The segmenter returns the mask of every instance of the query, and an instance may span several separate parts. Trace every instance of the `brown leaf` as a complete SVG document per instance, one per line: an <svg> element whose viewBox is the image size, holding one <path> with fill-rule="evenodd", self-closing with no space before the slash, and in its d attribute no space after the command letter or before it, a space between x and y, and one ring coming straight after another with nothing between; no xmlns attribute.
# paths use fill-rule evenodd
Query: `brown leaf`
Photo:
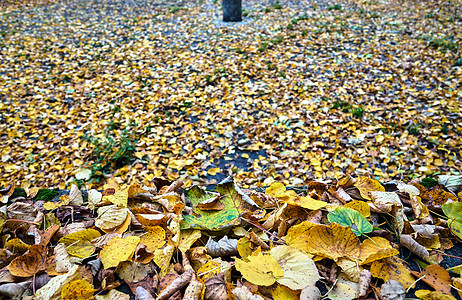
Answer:
<svg viewBox="0 0 462 300"><path fill-rule="evenodd" d="M419 277L423 281L425 282L437 291L447 294L451 294L451 279L448 271L439 265L428 265L421 273L413 272L414 275Z"/></svg>
<svg viewBox="0 0 462 300"><path fill-rule="evenodd" d="M194 272L192 269L188 270L180 276L172 281L159 295L157 299L158 300L163 300L167 299L181 289L187 285L190 281Z"/></svg>
<svg viewBox="0 0 462 300"><path fill-rule="evenodd" d="M428 259L430 254L426 248L419 244L413 239L411 235L404 235L404 234L400 236L400 241L401 245L406 247L407 248L413 253L424 259Z"/></svg>
<svg viewBox="0 0 462 300"><path fill-rule="evenodd" d="M16 258L9 264L8 269L14 276L23 277L27 277L32 276L45 269L47 265L46 263L47 259L47 247L42 245L32 245L26 253L21 256Z"/></svg>
<svg viewBox="0 0 462 300"><path fill-rule="evenodd" d="M220 273L220 274L205 281L205 298L206 300L211 299L216 299L225 300L229 299L229 295L228 295L226 282L225 282L223 273Z"/></svg>

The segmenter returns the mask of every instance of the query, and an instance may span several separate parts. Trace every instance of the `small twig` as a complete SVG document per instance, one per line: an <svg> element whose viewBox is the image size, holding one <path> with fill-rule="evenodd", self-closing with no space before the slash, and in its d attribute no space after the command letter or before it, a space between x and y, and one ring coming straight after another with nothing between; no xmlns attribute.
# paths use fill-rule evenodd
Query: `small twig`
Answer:
<svg viewBox="0 0 462 300"><path fill-rule="evenodd" d="M335 287L337 282L338 282L338 277L334 282L332 286L326 293L327 294L324 294L321 298L321 299L326 297L334 288Z"/></svg>
<svg viewBox="0 0 462 300"><path fill-rule="evenodd" d="M452 255L446 254L442 251L440 250L436 250L436 251L441 253L442 255L455 258L460 259L462 259L462 257L460 257Z"/></svg>
<svg viewBox="0 0 462 300"><path fill-rule="evenodd" d="M286 243L283 239L272 233L267 230L261 226L257 224L252 222L253 221L248 220L245 218L241 217L241 219L247 222L252 225L253 225L268 234L269 234L284 244L286 244Z"/></svg>
<svg viewBox="0 0 462 300"><path fill-rule="evenodd" d="M33 293L35 296L36 290L36 274L33 275L33 280L32 285Z"/></svg>
<svg viewBox="0 0 462 300"><path fill-rule="evenodd" d="M414 282L414 283L410 285L412 286L409 286L409 287L406 291L407 294L409 291L417 282L426 277L426 275L425 275L419 278L415 281Z"/></svg>
<svg viewBox="0 0 462 300"><path fill-rule="evenodd" d="M35 225L40 226L40 224L38 223L33 222L24 220L14 219L7 219L9 220L5 220L5 222L22 222Z"/></svg>

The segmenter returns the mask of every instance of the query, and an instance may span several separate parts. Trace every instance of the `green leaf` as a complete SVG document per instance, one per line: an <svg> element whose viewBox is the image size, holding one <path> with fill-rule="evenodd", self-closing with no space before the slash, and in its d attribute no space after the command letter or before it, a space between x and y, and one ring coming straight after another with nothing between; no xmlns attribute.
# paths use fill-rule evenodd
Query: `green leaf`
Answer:
<svg viewBox="0 0 462 300"><path fill-rule="evenodd" d="M462 239L462 202L449 202L451 203L446 203L442 205L442 209L445 215L449 218L448 222L448 226L453 234L457 236L458 238Z"/></svg>
<svg viewBox="0 0 462 300"><path fill-rule="evenodd" d="M217 231L232 227L240 224L240 214L247 212L252 210L251 199L246 199L246 195L239 191L233 180L220 183L216 186L216 190L219 194L206 191L196 186L194 186L185 192L186 197L193 205L193 215L184 215L181 225L181 230L190 228L195 229L201 229ZM211 201L218 197L224 208L218 211L206 210L202 210L198 208L198 204L207 200Z"/></svg>
<svg viewBox="0 0 462 300"><path fill-rule="evenodd" d="M372 232L373 226L368 222L364 216L363 216L357 211L353 209L349 208L342 207L338 207L327 215L328 219L331 223L337 223L343 226L350 227L354 233L358 236L363 234Z"/></svg>

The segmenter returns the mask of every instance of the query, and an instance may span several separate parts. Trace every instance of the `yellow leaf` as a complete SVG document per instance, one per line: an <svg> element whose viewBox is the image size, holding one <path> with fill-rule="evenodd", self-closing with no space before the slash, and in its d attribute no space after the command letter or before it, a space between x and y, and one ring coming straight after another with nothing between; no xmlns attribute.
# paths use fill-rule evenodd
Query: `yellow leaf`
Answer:
<svg viewBox="0 0 462 300"><path fill-rule="evenodd" d="M382 279L386 282L391 279L393 279L401 283L406 289L410 287L415 281L411 273L401 262L402 261L395 257L391 257L389 258L383 259L379 261L376 261L372 264L370 269L372 276Z"/></svg>
<svg viewBox="0 0 462 300"><path fill-rule="evenodd" d="M79 279L79 280L72 281L66 284L62 287L61 295L62 299L67 300L79 300L94 299L93 294L96 291L91 284L87 281L83 279Z"/></svg>
<svg viewBox="0 0 462 300"><path fill-rule="evenodd" d="M162 227L158 226L154 226L152 227L148 227L147 229L147 233L141 236L140 241L140 243L146 245L147 249L149 252L153 252L157 249L161 248L165 243L166 235L165 231Z"/></svg>
<svg viewBox="0 0 462 300"><path fill-rule="evenodd" d="M320 278L317 268L313 260L306 254L299 250L289 246L281 245L270 250L270 255L275 258L283 270L283 277L276 280L278 283L286 286L293 290L299 290L308 285L314 285Z"/></svg>
<svg viewBox="0 0 462 300"><path fill-rule="evenodd" d="M360 241L350 228L342 226L336 223L332 223L330 226L318 225L309 230L307 240L306 251L312 254L332 259L336 262L340 257L349 258L353 260L358 258L359 254Z"/></svg>
<svg viewBox="0 0 462 300"><path fill-rule="evenodd" d="M392 247L389 241L383 238L379 237L371 237L373 238L364 240L360 247L359 262L362 265L366 264L385 258L393 256L399 254L399 251L393 248Z"/></svg>
<svg viewBox="0 0 462 300"><path fill-rule="evenodd" d="M278 284L276 288L273 290L272 291L272 295L274 300L280 300L295 299L299 299L299 291L294 291L287 287L282 285Z"/></svg>
<svg viewBox="0 0 462 300"><path fill-rule="evenodd" d="M127 207L129 188L129 187L125 185L123 185L115 188L115 190L114 194L106 196L103 197L103 201L108 201L118 206L119 207Z"/></svg>
<svg viewBox="0 0 462 300"><path fill-rule="evenodd" d="M272 197L284 196L286 189L284 185L282 183L276 182L277 183L273 183L270 187L266 188L265 193L267 195L274 196Z"/></svg>
<svg viewBox="0 0 462 300"><path fill-rule="evenodd" d="M251 242L249 237L244 237L240 239L239 238L237 246L238 252L242 259L243 258L244 258L251 255L252 253L252 249L250 248Z"/></svg>
<svg viewBox="0 0 462 300"><path fill-rule="evenodd" d="M107 206L103 206L98 209L98 216L95 220L95 226L106 232L108 232L122 225L123 222L127 219L128 211L127 207L120 207L116 205L109 205Z"/></svg>
<svg viewBox="0 0 462 300"><path fill-rule="evenodd" d="M275 259L269 255L264 255L260 253L256 256L250 256L243 260L236 258L235 263L236 268L242 275L245 279L254 284L258 285L269 286L275 283L276 281L284 276L284 271Z"/></svg>
<svg viewBox="0 0 462 300"><path fill-rule="evenodd" d="M307 221L305 221L297 225L293 226L289 229L285 240L288 245L300 250L307 251L308 247L307 241L309 237L309 236L308 232L315 226L317 226L317 224Z"/></svg>
<svg viewBox="0 0 462 300"><path fill-rule="evenodd" d="M91 242L94 238L100 237L100 233L96 230L92 229L87 229L75 232L74 232L65 236L60 239L58 243L62 243L66 245L68 254L77 257L81 258L85 258L91 255L95 252L96 248Z"/></svg>
<svg viewBox="0 0 462 300"><path fill-rule="evenodd" d="M63 195L59 197L60 201L61 202L51 202L51 201L44 203L43 207L47 210L51 210L55 209L64 205L68 205L70 203L70 199L69 195Z"/></svg>
<svg viewBox="0 0 462 300"><path fill-rule="evenodd" d="M415 296L423 300L456 300L456 298L451 295L445 294L442 293L437 291L423 290L418 290L415 292Z"/></svg>
<svg viewBox="0 0 462 300"><path fill-rule="evenodd" d="M5 245L5 248L14 253L21 253L21 254L25 252L29 249L31 245L28 245L18 238L15 238L8 240Z"/></svg>
<svg viewBox="0 0 462 300"><path fill-rule="evenodd" d="M364 199L371 200L370 195L369 197L369 192L374 191L380 191L384 192L386 190L385 189L377 180L369 178L370 177L360 176L357 180L357 182L353 185L359 190L361 195Z"/></svg>
<svg viewBox="0 0 462 300"><path fill-rule="evenodd" d="M349 208L353 209L357 211L363 216L366 218L370 217L370 208L368 204L366 202L362 201L355 200L355 201L348 202L348 203L344 205L345 208Z"/></svg>
<svg viewBox="0 0 462 300"><path fill-rule="evenodd" d="M117 267L120 262L130 260L132 257L140 241L140 238L135 236L129 236L124 239L117 237L110 240L107 245L104 246L99 255L99 257L105 269L113 267Z"/></svg>
<svg viewBox="0 0 462 300"><path fill-rule="evenodd" d="M222 171L221 168L217 167L218 168L212 168L207 171L208 174L213 176Z"/></svg>
<svg viewBox="0 0 462 300"><path fill-rule="evenodd" d="M201 236L201 231L199 230L182 230L180 234L181 237L179 241L178 248L181 252L185 252L190 249L190 248Z"/></svg>
<svg viewBox="0 0 462 300"><path fill-rule="evenodd" d="M283 202L293 205L302 207L311 210L318 210L325 207L328 203L326 202L317 200L310 197L300 197L296 197L285 201Z"/></svg>
<svg viewBox="0 0 462 300"><path fill-rule="evenodd" d="M197 273L200 279L204 282L208 279L214 277L220 273L221 272L220 263L219 261L211 260L210 260L198 269Z"/></svg>

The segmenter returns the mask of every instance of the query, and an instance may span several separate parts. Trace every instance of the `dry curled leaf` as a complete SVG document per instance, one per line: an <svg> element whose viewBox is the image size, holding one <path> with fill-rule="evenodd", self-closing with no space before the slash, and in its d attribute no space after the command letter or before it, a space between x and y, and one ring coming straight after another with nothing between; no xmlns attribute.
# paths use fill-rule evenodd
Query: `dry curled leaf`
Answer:
<svg viewBox="0 0 462 300"><path fill-rule="evenodd" d="M227 236L225 236L217 242L210 238L209 239L206 244L207 249L207 253L212 256L228 256L236 255L238 252L237 248L238 240L236 239L230 239L229 240Z"/></svg>

